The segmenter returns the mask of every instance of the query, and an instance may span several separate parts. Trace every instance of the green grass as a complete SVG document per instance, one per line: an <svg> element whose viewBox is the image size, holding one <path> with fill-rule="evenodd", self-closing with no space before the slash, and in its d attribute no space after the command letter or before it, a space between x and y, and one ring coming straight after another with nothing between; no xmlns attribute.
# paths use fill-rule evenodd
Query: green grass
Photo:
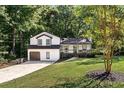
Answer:
<svg viewBox="0 0 124 93"><path fill-rule="evenodd" d="M102 57L97 57L99 58L81 58L71 61L65 61L51 65L47 67L32 73L14 80L0 84L0 87L16 87L21 88L26 87L31 88L38 87L124 87L124 83L122 82L118 82L104 81L99 84L100 81L97 80L97 81L90 79L86 78L85 75L87 72L95 70L104 70L104 65ZM122 57L114 57L114 61L113 63L112 70L118 72L124 72L124 57L120 56Z"/></svg>

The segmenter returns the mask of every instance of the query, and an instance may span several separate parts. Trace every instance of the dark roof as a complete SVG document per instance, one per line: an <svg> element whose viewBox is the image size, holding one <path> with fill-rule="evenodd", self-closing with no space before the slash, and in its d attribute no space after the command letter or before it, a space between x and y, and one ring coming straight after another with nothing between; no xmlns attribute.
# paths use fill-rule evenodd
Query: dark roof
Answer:
<svg viewBox="0 0 124 93"><path fill-rule="evenodd" d="M34 45L30 45L29 44L28 49L59 49L60 47L60 45L56 45L46 46L42 46Z"/></svg>
<svg viewBox="0 0 124 93"><path fill-rule="evenodd" d="M85 38L77 38L79 39L75 38L66 38L62 40L61 44L77 44L88 43L92 43L89 39Z"/></svg>

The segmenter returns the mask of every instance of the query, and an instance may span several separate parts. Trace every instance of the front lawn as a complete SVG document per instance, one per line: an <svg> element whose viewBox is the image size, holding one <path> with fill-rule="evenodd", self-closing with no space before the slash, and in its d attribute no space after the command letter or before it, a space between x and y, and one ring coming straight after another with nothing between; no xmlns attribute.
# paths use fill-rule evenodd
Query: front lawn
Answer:
<svg viewBox="0 0 124 93"><path fill-rule="evenodd" d="M71 61L65 61L51 65L47 67L37 71L30 74L14 80L4 83L0 84L0 87L19 87L17 88L24 87L58 87L124 87L124 83L122 82L118 82L104 81L100 83L99 82L101 81L97 80L97 81L90 79L86 78L85 75L87 72L95 70L104 70L104 65L102 57L97 57L99 58L81 58ZM113 67L112 66L113 71L118 72L124 73L124 57L120 56L122 57L116 57L114 58Z"/></svg>

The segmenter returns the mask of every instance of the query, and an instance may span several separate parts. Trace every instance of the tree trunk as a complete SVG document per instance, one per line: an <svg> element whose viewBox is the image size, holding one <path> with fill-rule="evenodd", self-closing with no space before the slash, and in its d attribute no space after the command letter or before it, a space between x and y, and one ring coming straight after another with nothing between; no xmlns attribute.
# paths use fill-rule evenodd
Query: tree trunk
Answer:
<svg viewBox="0 0 124 93"><path fill-rule="evenodd" d="M110 74L111 72L112 65L108 59L106 63L107 63L107 65L105 71L107 74Z"/></svg>
<svg viewBox="0 0 124 93"><path fill-rule="evenodd" d="M20 30L20 32L19 35L20 33L19 37L20 41L19 39L20 43L20 64L22 62L21 58L23 57L22 54L23 42L23 34Z"/></svg>
<svg viewBox="0 0 124 93"><path fill-rule="evenodd" d="M99 22L100 20L100 26L101 24L100 28L101 32L103 29L103 36L104 40L103 38L104 46L104 51L105 49L104 53L103 57L104 55L105 72L108 74L110 73L112 68L112 64L113 50L112 48L113 44L109 43L113 41L112 40L110 41L108 37L106 27L107 27L106 23L107 25L107 12L106 14L107 8L109 6L102 6L103 10L103 13L101 10L101 14L104 14L100 16L101 21L100 19Z"/></svg>
<svg viewBox="0 0 124 93"><path fill-rule="evenodd" d="M109 47L107 47L105 53L104 51L104 56L105 70L107 74L108 72L108 75L111 71L112 67L112 60L113 54L113 50L111 45L106 45Z"/></svg>
<svg viewBox="0 0 124 93"><path fill-rule="evenodd" d="M15 47L16 39L15 41L16 36L15 38L16 34L16 30L17 29L13 28L13 34L12 32L13 36L13 38L12 42L13 40L12 45L12 49L11 54L14 55L15 55Z"/></svg>

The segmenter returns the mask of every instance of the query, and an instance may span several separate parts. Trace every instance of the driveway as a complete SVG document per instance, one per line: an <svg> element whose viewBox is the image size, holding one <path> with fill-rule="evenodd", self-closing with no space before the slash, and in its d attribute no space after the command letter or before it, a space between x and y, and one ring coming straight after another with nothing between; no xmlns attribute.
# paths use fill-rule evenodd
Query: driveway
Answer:
<svg viewBox="0 0 124 93"><path fill-rule="evenodd" d="M27 61L27 62L17 65L11 66L6 68L0 69L0 83L6 82L10 80L12 80L16 78L21 77L25 75L33 72L40 69L52 64L53 63L55 62L42 62L36 61L38 62L34 61Z"/></svg>

